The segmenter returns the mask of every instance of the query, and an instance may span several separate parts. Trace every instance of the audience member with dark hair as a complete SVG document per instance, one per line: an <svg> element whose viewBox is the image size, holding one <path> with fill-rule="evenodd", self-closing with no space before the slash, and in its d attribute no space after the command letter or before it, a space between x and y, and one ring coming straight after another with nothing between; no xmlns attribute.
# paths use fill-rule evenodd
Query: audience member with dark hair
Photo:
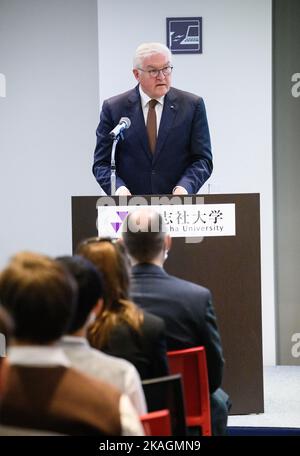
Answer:
<svg viewBox="0 0 300 456"><path fill-rule="evenodd" d="M104 307L102 313L98 315L95 321L90 328L88 337L92 346L101 350L108 354L123 358L135 365L142 379L162 376L168 374L168 369L166 353L165 329L164 322L156 316L147 313L138 308L129 298L129 266L127 257L122 250L123 246L108 239L91 238L82 242L78 247L77 252L92 261L103 274L104 280Z"/></svg>
<svg viewBox="0 0 300 456"><path fill-rule="evenodd" d="M198 346L204 346L206 350L208 373L211 397L212 430L214 435L224 435L226 430L228 411L230 402L227 394L220 388L222 380L224 362L221 341L219 333L210 290L199 285L171 276L164 270L163 265L168 252L171 247L171 238L166 233L166 229L162 218L159 214L148 208L141 208L128 215L124 222L122 234L125 246L132 260L132 296L134 300L141 308L162 318L166 323L167 344L168 350L176 350Z"/></svg>
<svg viewBox="0 0 300 456"><path fill-rule="evenodd" d="M75 370L61 349L53 344L62 336L68 326L75 309L77 298L77 287L75 281L62 265L46 256L28 252L24 252L15 256L0 275L0 300L12 315L15 323L15 343L9 350L9 367L7 380L4 386L0 417L1 424L26 428L40 429L74 435L139 435L143 434L138 418L127 396L123 395L113 386Z"/></svg>
<svg viewBox="0 0 300 456"><path fill-rule="evenodd" d="M14 335L17 340L26 342L32 340L41 345L48 344L57 339L66 330L75 307L77 287L73 278L63 270L62 266L57 264L48 257L29 252L22 252L13 257L8 267L3 270L0 277L0 298L3 305L12 315L15 325Z"/></svg>
<svg viewBox="0 0 300 456"><path fill-rule="evenodd" d="M87 341L87 331L90 324L102 310L103 304L103 288L102 277L94 264L87 259L79 255L56 258L70 272L77 282L78 288L78 300L76 310L68 330L68 335L63 336L57 344L62 348L74 367L79 369L87 374L95 376L113 385L128 396L139 414L141 415L147 412L145 399L138 372L132 364L125 360L114 357L103 353L99 350L92 348Z"/></svg>

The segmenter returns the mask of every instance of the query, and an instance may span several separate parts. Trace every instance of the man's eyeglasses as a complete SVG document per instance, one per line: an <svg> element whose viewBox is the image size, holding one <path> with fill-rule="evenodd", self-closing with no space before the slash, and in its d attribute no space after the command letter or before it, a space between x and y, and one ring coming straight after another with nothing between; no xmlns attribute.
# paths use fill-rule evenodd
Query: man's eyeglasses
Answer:
<svg viewBox="0 0 300 456"><path fill-rule="evenodd" d="M141 68L137 68L141 71L149 74L150 77L154 78L158 77L161 72L164 76L167 76L171 74L173 67L174 66L166 66L166 67L159 69L157 69L145 70Z"/></svg>

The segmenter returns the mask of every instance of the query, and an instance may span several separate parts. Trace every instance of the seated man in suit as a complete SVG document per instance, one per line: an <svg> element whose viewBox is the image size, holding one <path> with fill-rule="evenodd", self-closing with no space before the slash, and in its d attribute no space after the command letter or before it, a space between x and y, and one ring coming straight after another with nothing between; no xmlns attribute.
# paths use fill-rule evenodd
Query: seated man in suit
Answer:
<svg viewBox="0 0 300 456"><path fill-rule="evenodd" d="M133 300L144 309L164 319L166 325L167 347L169 351L200 346L204 346L206 350L208 372L211 400L212 429L214 435L224 435L226 430L229 402L228 396L221 388L224 361L220 336L218 330L210 291L202 286L171 276L163 269L164 261L171 246L171 238L166 233L165 225L161 216L149 208L141 208L128 215L124 223L122 235L124 243L132 261L132 286L131 291Z"/></svg>
<svg viewBox="0 0 300 456"><path fill-rule="evenodd" d="M67 333L59 340L58 345L62 348L74 367L90 375L94 376L115 386L129 397L139 415L141 415L147 412L146 403L139 375L135 367L129 362L123 359L108 355L99 350L92 348L87 339L87 331L90 324L101 311L103 304L103 286L102 279L98 270L90 261L79 255L58 258L57 260L64 265L76 280L78 287L78 299L77 306Z"/></svg>
<svg viewBox="0 0 300 456"><path fill-rule="evenodd" d="M68 359L61 348L55 346L55 342L65 333L75 309L77 298L77 287L75 281L62 265L48 257L33 253L25 252L16 255L0 275L0 299L4 306L12 315L15 324L14 343L9 350L9 366L7 378L4 385L0 414L0 422L5 425L52 431L70 435L144 435L136 413L129 399L112 386L102 381L86 375L72 368Z"/></svg>

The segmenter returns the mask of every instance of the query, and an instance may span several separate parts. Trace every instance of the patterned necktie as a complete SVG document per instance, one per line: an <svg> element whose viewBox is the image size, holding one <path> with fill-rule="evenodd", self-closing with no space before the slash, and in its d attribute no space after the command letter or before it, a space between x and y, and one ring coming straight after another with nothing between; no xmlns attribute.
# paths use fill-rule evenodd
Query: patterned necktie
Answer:
<svg viewBox="0 0 300 456"><path fill-rule="evenodd" d="M155 151L156 142L157 134L157 129L156 114L155 107L158 102L154 99L149 100L149 106L146 127L147 125L147 130L150 148L153 154Z"/></svg>

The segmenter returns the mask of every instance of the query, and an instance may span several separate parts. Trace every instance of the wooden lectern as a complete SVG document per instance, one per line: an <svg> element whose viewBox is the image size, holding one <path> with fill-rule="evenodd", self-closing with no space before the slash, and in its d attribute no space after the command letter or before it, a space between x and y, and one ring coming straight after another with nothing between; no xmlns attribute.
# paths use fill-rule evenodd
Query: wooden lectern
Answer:
<svg viewBox="0 0 300 456"><path fill-rule="evenodd" d="M164 267L169 273L211 289L226 361L222 387L230 395L233 405L230 414L241 414L260 413L264 411L263 400L262 334L261 319L261 283L260 260L260 217L259 194L212 194L203 196L204 204L217 204L234 203L236 216L236 236L205 237L200 243L186 243L184 238L173 238L172 248ZM73 250L83 238L97 235L96 221L97 217L97 202L100 197L88 196L72 197L72 216ZM119 197L112 197L117 204Z"/></svg>

